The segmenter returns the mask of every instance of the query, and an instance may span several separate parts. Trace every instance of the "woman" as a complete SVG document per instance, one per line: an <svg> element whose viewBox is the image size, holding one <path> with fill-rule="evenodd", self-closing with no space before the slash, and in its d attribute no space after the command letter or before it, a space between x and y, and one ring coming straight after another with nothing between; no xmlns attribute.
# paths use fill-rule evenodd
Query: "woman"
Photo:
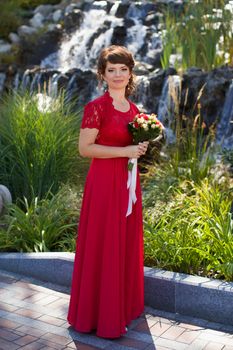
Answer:
<svg viewBox="0 0 233 350"><path fill-rule="evenodd" d="M128 171L127 166L129 158L138 158L147 151L148 142L132 145L132 137L128 131L127 125L139 111L135 105L128 99L134 88L134 78L133 73L134 61L132 55L125 47L113 45L102 50L98 63L98 76L101 82L105 81L108 87L105 93L85 106L79 141L79 151L82 156L92 158L92 162L87 176L83 199L78 232L77 249L75 258L68 321L77 331L84 332L96 331L97 336L108 338L116 338L126 333L126 326L144 310L143 248L142 207L139 177L138 173L136 191L137 200L130 215L126 216L129 197L127 186Z"/></svg>

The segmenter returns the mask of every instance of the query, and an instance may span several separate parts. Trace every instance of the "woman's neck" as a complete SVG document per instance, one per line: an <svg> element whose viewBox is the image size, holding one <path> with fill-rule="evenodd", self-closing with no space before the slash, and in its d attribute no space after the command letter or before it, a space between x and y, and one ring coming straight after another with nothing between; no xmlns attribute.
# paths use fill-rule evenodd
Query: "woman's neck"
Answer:
<svg viewBox="0 0 233 350"><path fill-rule="evenodd" d="M108 91L110 96L117 102L123 102L127 101L126 97L125 96L125 90L113 90L109 89Z"/></svg>

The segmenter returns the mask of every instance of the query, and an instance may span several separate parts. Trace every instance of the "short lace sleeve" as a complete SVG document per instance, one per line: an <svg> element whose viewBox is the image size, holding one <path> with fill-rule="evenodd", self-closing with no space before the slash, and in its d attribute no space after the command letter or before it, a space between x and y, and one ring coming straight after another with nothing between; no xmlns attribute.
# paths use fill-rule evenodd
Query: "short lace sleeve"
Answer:
<svg viewBox="0 0 233 350"><path fill-rule="evenodd" d="M83 117L82 121L81 126L82 129L87 128L94 128L98 129L100 128L101 120L101 115L100 111L98 107L95 103L90 102L85 106L84 111Z"/></svg>

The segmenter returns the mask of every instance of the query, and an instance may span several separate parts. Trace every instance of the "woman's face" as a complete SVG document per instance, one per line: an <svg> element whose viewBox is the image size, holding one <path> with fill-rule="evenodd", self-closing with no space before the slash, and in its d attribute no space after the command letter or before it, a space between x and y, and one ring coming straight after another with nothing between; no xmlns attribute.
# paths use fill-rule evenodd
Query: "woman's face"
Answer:
<svg viewBox="0 0 233 350"><path fill-rule="evenodd" d="M129 67L124 64L113 64L109 62L107 62L104 76L103 77L107 84L109 89L125 89L128 83L131 76L130 72Z"/></svg>

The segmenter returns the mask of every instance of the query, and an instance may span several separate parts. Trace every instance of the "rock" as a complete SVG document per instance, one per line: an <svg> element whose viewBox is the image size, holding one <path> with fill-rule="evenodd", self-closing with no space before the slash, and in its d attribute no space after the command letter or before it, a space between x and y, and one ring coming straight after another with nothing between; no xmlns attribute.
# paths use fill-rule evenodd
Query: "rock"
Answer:
<svg viewBox="0 0 233 350"><path fill-rule="evenodd" d="M84 16L83 12L81 10L77 9L73 9L73 11L65 14L64 21L64 27L67 33L70 33L79 28L83 20Z"/></svg>
<svg viewBox="0 0 233 350"><path fill-rule="evenodd" d="M23 25L19 27L17 31L20 38L24 38L23 37L32 35L36 33L37 32L36 28L30 26L24 25Z"/></svg>
<svg viewBox="0 0 233 350"><path fill-rule="evenodd" d="M58 49L62 35L62 31L61 27L56 26L55 30L45 32L33 42L28 40L25 38L22 39L20 61L21 64L25 66L40 65L41 61L50 54L58 50Z"/></svg>
<svg viewBox="0 0 233 350"><path fill-rule="evenodd" d="M7 54L11 52L12 45L7 42L3 40L0 40L0 54Z"/></svg>
<svg viewBox="0 0 233 350"><path fill-rule="evenodd" d="M116 10L115 15L116 17L120 18L124 18L129 8L130 4L128 3L122 3L124 2L120 3L119 4Z"/></svg>
<svg viewBox="0 0 233 350"><path fill-rule="evenodd" d="M135 65L134 69L134 73L138 76L143 75L148 75L150 71L153 71L154 67L151 65L147 64L143 62L143 63L141 62L137 62Z"/></svg>
<svg viewBox="0 0 233 350"><path fill-rule="evenodd" d="M29 21L30 25L35 28L39 28L43 27L43 23L45 19L43 15L42 14L38 12L38 13L35 14Z"/></svg>
<svg viewBox="0 0 233 350"><path fill-rule="evenodd" d="M156 25L158 24L160 19L158 13L150 12L152 13L150 13L146 16L144 20L144 24L147 26Z"/></svg>
<svg viewBox="0 0 233 350"><path fill-rule="evenodd" d="M4 211L6 205L12 203L12 197L10 192L6 186L2 185L0 185L0 215L4 214L5 209Z"/></svg>
<svg viewBox="0 0 233 350"><path fill-rule="evenodd" d="M127 34L127 30L125 26L116 26L113 31L111 42L114 45L124 45L125 43L126 38Z"/></svg>
<svg viewBox="0 0 233 350"><path fill-rule="evenodd" d="M54 31L58 30L62 31L62 26L60 24L50 23L47 28L48 33L50 31Z"/></svg>
<svg viewBox="0 0 233 350"><path fill-rule="evenodd" d="M6 74L3 72L4 73L0 72L0 93L4 90L4 86L6 78Z"/></svg>
<svg viewBox="0 0 233 350"><path fill-rule="evenodd" d="M153 49L148 52L147 57L147 62L155 67L161 67L161 59L162 49L158 48L160 49Z"/></svg>
<svg viewBox="0 0 233 350"><path fill-rule="evenodd" d="M54 22L57 22L61 20L62 18L62 11L63 10L59 9L54 12L52 17Z"/></svg>
<svg viewBox="0 0 233 350"><path fill-rule="evenodd" d="M80 9L79 8L78 4L72 3L68 5L65 9L65 16L70 14L71 13L76 9Z"/></svg>
<svg viewBox="0 0 233 350"><path fill-rule="evenodd" d="M53 5L48 4L46 5L41 5L37 6L35 10L34 11L35 14L39 14L38 13L42 15L44 17L46 17L53 11L54 7Z"/></svg>
<svg viewBox="0 0 233 350"><path fill-rule="evenodd" d="M15 33L11 32L9 35L9 37L10 41L14 44L18 44L20 41L20 37Z"/></svg>
<svg viewBox="0 0 233 350"><path fill-rule="evenodd" d="M0 217L2 215L3 209L3 199L0 194Z"/></svg>

